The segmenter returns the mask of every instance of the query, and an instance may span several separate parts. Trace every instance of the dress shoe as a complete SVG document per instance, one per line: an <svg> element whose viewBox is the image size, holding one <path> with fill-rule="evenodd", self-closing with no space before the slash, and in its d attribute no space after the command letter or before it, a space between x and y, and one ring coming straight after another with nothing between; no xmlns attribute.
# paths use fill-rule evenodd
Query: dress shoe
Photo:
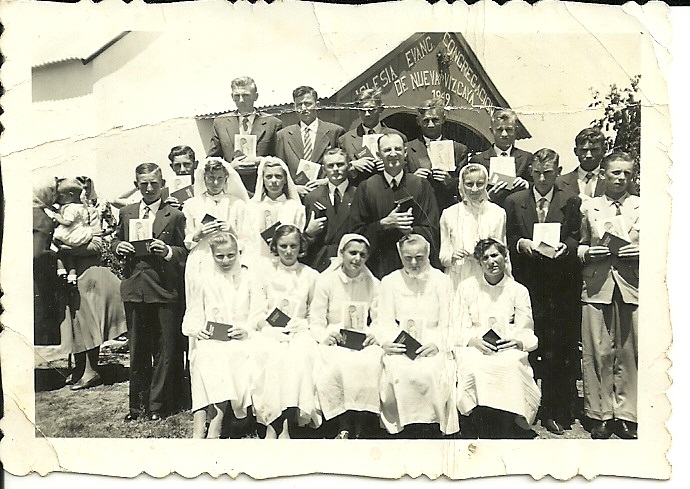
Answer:
<svg viewBox="0 0 690 489"><path fill-rule="evenodd" d="M75 381L74 376L71 372L68 377L66 377L65 381L65 385L69 385L70 386L75 384Z"/></svg>
<svg viewBox="0 0 690 489"><path fill-rule="evenodd" d="M602 420L595 420L592 428L590 432L592 439L607 439L611 437L612 431L610 425L610 420L600 421Z"/></svg>
<svg viewBox="0 0 690 489"><path fill-rule="evenodd" d="M558 435L564 434L564 430L563 426L553 419L552 418L548 418L542 421L542 426L552 433Z"/></svg>
<svg viewBox="0 0 690 489"><path fill-rule="evenodd" d="M629 421L623 420L618 420L614 428L614 432L619 438L624 439L637 439L637 424Z"/></svg>
<svg viewBox="0 0 690 489"><path fill-rule="evenodd" d="M336 439L349 439L349 432L346 430L341 430L335 438Z"/></svg>
<svg viewBox="0 0 690 489"><path fill-rule="evenodd" d="M124 422L130 422L135 421L139 419L140 415L139 413L131 412L127 414L124 419Z"/></svg>
<svg viewBox="0 0 690 489"><path fill-rule="evenodd" d="M151 412L149 418L152 421L162 421L163 417L160 413L156 412Z"/></svg>
<svg viewBox="0 0 690 489"><path fill-rule="evenodd" d="M101 383L101 379L100 375L96 374L95 376L87 380L81 379L70 387L70 390L74 391L86 389L97 386Z"/></svg>

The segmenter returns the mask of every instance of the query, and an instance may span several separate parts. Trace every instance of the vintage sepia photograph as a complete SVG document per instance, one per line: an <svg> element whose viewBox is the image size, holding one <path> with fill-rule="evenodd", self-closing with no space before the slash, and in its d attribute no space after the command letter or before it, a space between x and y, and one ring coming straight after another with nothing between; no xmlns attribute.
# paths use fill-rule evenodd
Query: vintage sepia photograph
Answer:
<svg viewBox="0 0 690 489"><path fill-rule="evenodd" d="M26 382L8 386L24 408L13 403L15 427L3 420L2 454L21 438L46 460L28 467L19 454L8 459L16 472L57 470L121 475L114 463L78 459L77 451L106 449L133 461L125 473L246 474L260 478L316 472L391 477L409 474L463 478L507 474L553 475L556 479L604 474L669 478L665 353L672 337L664 283L666 242L651 244L669 233L668 158L661 147L671 141L664 58L653 32L667 21L664 6L610 7L563 3L461 6L403 2L419 16L393 16L399 25L388 24L396 5L236 4L210 1L192 5L139 5L140 19L116 7L109 18L93 5L81 6L94 25L82 26L76 13L54 4L38 9L21 2L4 13L11 22L34 11L37 20L30 30L3 35L3 48L31 47L3 71L3 84L17 91L5 106L11 121L0 145L9 215L24 228L26 246L3 252L3 272L20 262L30 273L22 285L6 284L3 324L17 333L16 368ZM328 454L328 462L312 455L291 466L284 453ZM184 11L209 28L195 28L175 15ZM616 452L608 466L590 454ZM276 464L262 465L258 453L275 455ZM280 25L300 21L300 35ZM44 29L57 11L65 21ZM11 340L4 336L3 372ZM186 461L177 445L198 454ZM164 460L145 448L167 450ZM564 462L533 456L547 452ZM249 41L260 30L262 43Z"/></svg>

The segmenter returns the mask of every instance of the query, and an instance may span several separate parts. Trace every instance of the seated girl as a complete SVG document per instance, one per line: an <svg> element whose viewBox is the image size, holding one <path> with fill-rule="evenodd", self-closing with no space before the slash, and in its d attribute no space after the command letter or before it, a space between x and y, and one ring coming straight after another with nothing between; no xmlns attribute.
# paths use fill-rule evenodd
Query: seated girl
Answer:
<svg viewBox="0 0 690 489"><path fill-rule="evenodd" d="M283 161L275 157L263 157L258 167L255 193L247 205L245 220L245 234L247 241L247 258L242 262L251 267L257 266L259 261L255 258L270 258L274 256L269 247L260 234L278 222L293 225L301 231L305 227L306 215L298 193L287 166Z"/></svg>
<svg viewBox="0 0 690 489"><path fill-rule="evenodd" d="M321 345L316 362L315 376L316 388L324 418L328 420L338 417L339 427L338 438L360 438L366 426L378 423L378 416L380 412L379 389L382 350L377 344L368 320L377 321L379 282L365 265L369 255L370 243L365 237L357 234L344 234L338 246L338 256L317 280L314 296L309 313L309 324L312 334ZM363 335L362 349L358 351L337 346L345 342L341 329L347 334L354 331Z"/></svg>
<svg viewBox="0 0 690 489"><path fill-rule="evenodd" d="M271 242L271 251L279 258L275 261L266 261L255 274L259 286L261 303L253 313L254 323L259 331L252 370L252 395L254 412L258 421L267 427L266 438L289 438L288 418L291 424L319 426L321 421L313 377L313 369L316 350L316 343L309 332L307 316L314 292L314 286L319 273L296 260L305 253L306 241L298 228L293 225L282 225L277 228ZM281 325L288 318L287 325Z"/></svg>
<svg viewBox="0 0 690 489"><path fill-rule="evenodd" d="M459 431L457 412L452 398L455 382L455 369L449 354L451 346L448 342L449 306L452 295L450 278L439 270L432 268L429 263L430 244L421 235L411 234L403 237L397 245L403 267L384 277L381 282L379 305L379 315L376 335L385 353L383 357L383 375L381 383L381 421L391 434L400 433L405 427L411 437L430 437L439 436L439 431L447 435ZM422 345L408 351L406 345L397 340L402 330ZM414 353L416 358L408 358Z"/></svg>
<svg viewBox="0 0 690 489"><path fill-rule="evenodd" d="M231 233L219 231L208 239L212 259L207 258L201 262L200 275L188 276L187 280L199 281L189 285L194 294L187 297L187 304L181 330L196 346L190 349L190 371L192 391L193 438L219 438L223 417L229 401L235 415L239 419L245 418L251 402L250 389L250 355L252 351L252 341L248 339L256 330L255 325L248 321L250 307L257 298L256 290L252 285L251 273L240 264L237 238ZM225 329L223 325L230 325L225 336ZM208 422L208 434L204 433Z"/></svg>
<svg viewBox="0 0 690 489"><path fill-rule="evenodd" d="M540 392L534 380L527 353L537 348L538 340L534 334L530 298L527 289L505 273L507 251L505 246L493 238L480 240L473 253L483 269L483 277L471 277L461 283L456 293L452 317L457 320L456 345L455 352L458 374L457 407L463 416L471 415L469 419L463 419L463 436L490 438L525 438L535 436L528 428L533 423L540 401Z"/></svg>

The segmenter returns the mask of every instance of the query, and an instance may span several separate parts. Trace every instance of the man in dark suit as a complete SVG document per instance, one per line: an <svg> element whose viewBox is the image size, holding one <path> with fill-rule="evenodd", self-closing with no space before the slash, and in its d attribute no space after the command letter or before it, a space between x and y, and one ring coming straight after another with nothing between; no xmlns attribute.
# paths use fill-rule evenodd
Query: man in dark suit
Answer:
<svg viewBox="0 0 690 489"><path fill-rule="evenodd" d="M531 177L529 165L532 154L514 146L517 129L517 117L513 110L499 109L492 114L491 131L494 137L494 145L487 150L472 157L469 162L483 164L489 171L491 158L499 156L514 158L516 180L509 189L504 181L491 187L488 193L490 200L503 207L506 198L510 193L528 188Z"/></svg>
<svg viewBox="0 0 690 489"><path fill-rule="evenodd" d="M249 77L240 77L231 81L232 97L237 109L234 113L215 118L213 125L213 132L208 156L218 156L223 158L231 164L238 172L246 188L251 194L255 189L256 176L259 157L276 155L276 141L277 133L282 127L282 122L275 117L256 110L254 104L258 97L257 87L253 79ZM256 158L250 158L243 155L239 148L235 148L235 135L255 135L257 139L256 148Z"/></svg>
<svg viewBox="0 0 690 489"><path fill-rule="evenodd" d="M420 177L429 179L436 196L439 212L459 201L458 186L458 178L459 170L467 164L467 157L468 151L466 146L458 142L453 141L455 170L451 172L436 168L432 170L432 163L429 157L428 150L429 144L433 141L448 140L442 134L446 116L445 104L442 99L426 100L418 110L417 121L422 131L422 136L418 139L410 141L408 145L408 171Z"/></svg>
<svg viewBox="0 0 690 489"><path fill-rule="evenodd" d="M580 163L576 169L557 178L556 185L563 189L580 195L583 200L604 194L606 185L604 180L599 178L601 161L606 151L605 135L598 128L585 128L576 135L574 152Z"/></svg>
<svg viewBox="0 0 690 489"><path fill-rule="evenodd" d="M305 259L305 263L321 272L329 266L332 258L337 255L337 247L343 235L351 230L352 224L350 208L356 188L348 182L348 164L346 152L339 148L330 148L325 152L321 163L328 181L327 185L321 185L305 196L305 206L307 217L307 222L305 234L308 242L308 247Z"/></svg>
<svg viewBox="0 0 690 489"><path fill-rule="evenodd" d="M383 172L383 163L377 156L376 150L371 154L363 146L363 139L365 135L377 135L395 133L403 137L404 142L407 142L407 138L397 130L388 127L379 120L383 111L382 94L381 89L362 89L355 98L355 104L359 111L360 119L360 124L340 137L338 141L339 147L345 150L350 161L350 181L355 187L374 174Z"/></svg>
<svg viewBox="0 0 690 489"><path fill-rule="evenodd" d="M580 299L581 281L580 268L577 256L581 220L580 207L581 201L577 195L560 189L554 183L561 170L558 154L549 149L541 149L534 154L531 165L533 185L507 197L505 204L507 219L507 236L515 279L527 287L530 293L536 335L539 340L539 347L531 355L530 362L535 369L536 375L542 379L541 423L546 429L555 434L563 434L565 425L570 427L573 419L571 408L577 397L575 382L579 368L578 342L580 325ZM538 249L541 241L534 240L534 228L536 223L560 223L560 233L551 257Z"/></svg>
<svg viewBox="0 0 690 489"><path fill-rule="evenodd" d="M367 237L371 244L371 252L367 265L376 277L380 278L403 266L395 244L404 235L413 233L422 235L431 245L430 257L438 263L439 229L439 213L432 187L426 179L405 172L406 150L402 137L396 134L385 134L378 139L379 155L384 164L384 173L374 175L360 184L355 193L352 206L353 231ZM398 203L402 199L410 199L405 203Z"/></svg>
<svg viewBox="0 0 690 489"><path fill-rule="evenodd" d="M165 185L160 168L155 163L143 163L136 168L136 186L142 194L142 201L122 208L120 212L120 220L111 246L113 251L125 259L121 291L129 334L130 360L129 412L124 421L131 421L148 414L152 420L159 420L176 409L179 401L182 364L180 344L181 338L181 291L180 264L186 257L187 252L183 242L185 225L184 214L168 204L161 202L161 189ZM137 255L129 233L129 226L132 219L152 219L152 239L148 246L149 254Z"/></svg>
<svg viewBox="0 0 690 489"><path fill-rule="evenodd" d="M277 133L276 155L286 163L294 180L296 176L299 163L302 159L312 162L320 162L326 149L337 146L338 139L346 132L341 126L318 119L317 101L318 97L317 92L312 87L301 86L293 90L294 107L300 122L284 128ZM305 185L297 185L298 192L303 196L321 184L326 184L325 178L310 181Z"/></svg>

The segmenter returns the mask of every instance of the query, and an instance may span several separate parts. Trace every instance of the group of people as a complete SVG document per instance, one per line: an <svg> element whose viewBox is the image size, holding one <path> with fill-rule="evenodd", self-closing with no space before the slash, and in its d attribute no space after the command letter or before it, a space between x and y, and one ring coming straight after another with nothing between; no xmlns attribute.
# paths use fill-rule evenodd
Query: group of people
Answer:
<svg viewBox="0 0 690 489"><path fill-rule="evenodd" d="M238 420L252 413L270 438L295 436L299 427L338 423L338 438L363 437L374 423L395 434L525 438L536 418L552 433L563 434L576 417L576 380L582 370L585 410L593 438L636 438L639 199L633 190L635 162L627 153L606 154L605 136L596 128L583 129L574 140L579 168L562 176L559 154L546 148L532 154L515 147L517 117L511 110L495 110L491 124L494 146L469 158L466 145L452 141L455 170L437 167L428 149L434 141L443 141L446 112L441 100L428 100L417 110L421 136L412 140L381 122L383 107L379 90L361 90L355 101L361 122L351 131L319 119L316 90L302 86L292 92L299 123L283 128L279 119L253 109L259 93L252 79L244 76L230 83L237 112L215 119L209 155L200 166L191 147L174 147L168 158L175 173L193 175L194 196L183 202L162 195L165 184L160 167L148 162L136 167L133 203L123 206L111 248L125 262L121 292L130 340L130 396L128 422L144 416L156 420L175 410L181 369L182 333L187 337L195 437L218 437L228 408ZM152 219L152 234L143 253L129 234L130 220ZM492 158L512 158L515 178L490 184ZM234 148L236 134L256 136L256 159ZM321 165L317 178L305 177L304 162Z"/></svg>

